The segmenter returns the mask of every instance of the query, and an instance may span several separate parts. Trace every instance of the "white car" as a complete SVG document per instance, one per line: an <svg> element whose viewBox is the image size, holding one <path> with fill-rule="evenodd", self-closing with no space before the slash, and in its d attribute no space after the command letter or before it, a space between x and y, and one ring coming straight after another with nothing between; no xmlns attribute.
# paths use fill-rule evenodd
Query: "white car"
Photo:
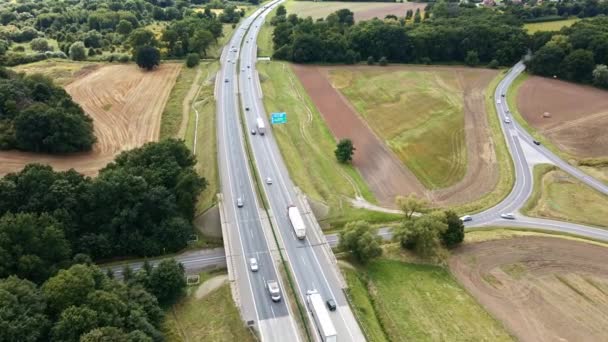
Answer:
<svg viewBox="0 0 608 342"><path fill-rule="evenodd" d="M510 118L506 117L505 116L504 122L508 124L512 122L511 121Z"/></svg>
<svg viewBox="0 0 608 342"><path fill-rule="evenodd" d="M279 285L277 281L275 280L268 280L266 285L272 300L273 301L278 303L281 299L281 293Z"/></svg>
<svg viewBox="0 0 608 342"><path fill-rule="evenodd" d="M269 177L266 178L266 183L269 185L273 184L272 183L272 179Z"/></svg>
<svg viewBox="0 0 608 342"><path fill-rule="evenodd" d="M511 219L511 220L515 219L515 215L512 213L504 213L500 215L502 217L500 218L507 219Z"/></svg>
<svg viewBox="0 0 608 342"><path fill-rule="evenodd" d="M471 221L473 220L472 216L468 215L463 215L465 216L460 217L460 219L462 222L466 222Z"/></svg>
<svg viewBox="0 0 608 342"><path fill-rule="evenodd" d="M237 200L237 206L240 207L238 208L243 207L244 203L243 204L243 199L240 197L238 197Z"/></svg>
<svg viewBox="0 0 608 342"><path fill-rule="evenodd" d="M256 258L250 258L249 260L250 268L252 272L257 272L259 268L258 263Z"/></svg>

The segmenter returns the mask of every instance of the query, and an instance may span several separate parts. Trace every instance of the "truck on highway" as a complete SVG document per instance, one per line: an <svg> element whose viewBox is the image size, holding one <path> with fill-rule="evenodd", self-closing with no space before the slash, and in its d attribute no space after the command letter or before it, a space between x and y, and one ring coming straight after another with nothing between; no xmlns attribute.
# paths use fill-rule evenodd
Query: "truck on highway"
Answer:
<svg viewBox="0 0 608 342"><path fill-rule="evenodd" d="M257 125L257 129L260 134L260 135L264 135L265 131L265 126L264 122L262 118L258 117L256 120Z"/></svg>
<svg viewBox="0 0 608 342"><path fill-rule="evenodd" d="M306 228L303 220L298 209L295 205L289 205L287 209L288 209L288 216L293 228L296 235L298 239L304 239L306 232Z"/></svg>
<svg viewBox="0 0 608 342"><path fill-rule="evenodd" d="M307 304L315 322L318 331L321 337L323 342L337 342L337 335L336 330L334 326L321 296L317 290L308 290L307 293Z"/></svg>

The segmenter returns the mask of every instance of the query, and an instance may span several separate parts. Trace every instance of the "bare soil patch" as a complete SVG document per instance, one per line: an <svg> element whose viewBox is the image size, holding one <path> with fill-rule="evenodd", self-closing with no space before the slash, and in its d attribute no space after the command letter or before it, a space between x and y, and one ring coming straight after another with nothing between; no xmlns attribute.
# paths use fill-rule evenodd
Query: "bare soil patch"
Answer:
<svg viewBox="0 0 608 342"><path fill-rule="evenodd" d="M316 2L310 1L289 1L286 5L288 14L294 13L303 18L310 16L314 19L323 18L338 10L346 8L353 12L355 21L367 20L375 18L384 19L386 15L392 14L402 18L405 15L406 11L410 9L415 12L419 8L422 12L427 4L423 3L415 3L411 2L397 3L375 2L353 2L331 1Z"/></svg>
<svg viewBox="0 0 608 342"><path fill-rule="evenodd" d="M590 157L608 157L608 136L605 132L608 127L608 91L558 80L534 76L527 79L521 86L517 95L517 106L524 119L560 149L574 156L583 158ZM550 113L550 117L542 117L545 112Z"/></svg>
<svg viewBox="0 0 608 342"><path fill-rule="evenodd" d="M466 146L466 172L461 180L450 187L429 191L382 140L387 137L378 137L343 94L333 86L329 77L329 71L341 68L348 68L352 70L377 70L378 67L360 66L328 67L293 65L293 69L322 115L336 138L351 138L357 149L353 162L365 179L378 200L383 206L394 206L394 196L412 193L425 196L439 205L459 204L475 200L494 189L498 179L495 151L485 109L484 89L495 76L497 71L454 67L392 66L381 69L387 72L409 70L435 72L439 71L454 73L456 81L462 92L464 115L464 130Z"/></svg>
<svg viewBox="0 0 608 342"><path fill-rule="evenodd" d="M86 175L94 175L119 153L158 139L160 128L160 119L171 89L181 68L181 64L163 64L156 70L150 72L141 70L135 65L108 65L90 72L66 86L66 90L94 121L95 134L98 140L91 152L59 156L55 156L15 151L0 151L0 174L18 171L29 163L37 163L48 164L57 170L66 170L72 168Z"/></svg>
<svg viewBox="0 0 608 342"><path fill-rule="evenodd" d="M528 236L466 244L455 251L449 262L450 268L455 276L464 287L520 341L602 341L608 334L608 265L605 261L608 257L608 248L592 244L553 237Z"/></svg>

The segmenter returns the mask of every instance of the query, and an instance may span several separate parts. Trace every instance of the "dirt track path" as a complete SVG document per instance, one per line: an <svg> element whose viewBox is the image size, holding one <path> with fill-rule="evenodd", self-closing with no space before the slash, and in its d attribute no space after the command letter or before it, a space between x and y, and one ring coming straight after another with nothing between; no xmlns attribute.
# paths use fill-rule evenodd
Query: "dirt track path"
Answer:
<svg viewBox="0 0 608 342"><path fill-rule="evenodd" d="M189 118L192 102L197 93L200 86L200 79L202 74L202 70L198 67L195 77L187 94L182 103L182 118L180 126L178 132L176 136L178 138L184 138L188 124Z"/></svg>
<svg viewBox="0 0 608 342"><path fill-rule="evenodd" d="M72 168L86 175L93 176L120 152L140 146L147 142L158 140L160 129L161 116L167 100L181 68L181 64L168 63L151 72L141 70L133 64L106 65L66 85L66 90L93 120L95 133L98 140L91 152L63 156L39 154L14 151L0 151L0 175L18 171L27 164L34 162L51 165L57 170L66 170Z"/></svg>

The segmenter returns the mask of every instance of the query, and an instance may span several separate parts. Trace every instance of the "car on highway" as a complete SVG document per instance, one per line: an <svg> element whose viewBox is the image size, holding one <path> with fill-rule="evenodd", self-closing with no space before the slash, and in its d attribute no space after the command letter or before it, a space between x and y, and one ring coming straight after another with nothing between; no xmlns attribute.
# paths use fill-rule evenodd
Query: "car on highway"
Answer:
<svg viewBox="0 0 608 342"><path fill-rule="evenodd" d="M271 299L275 302L279 302L281 299L281 293L279 285L277 281L275 280L268 280L266 284L266 286L271 297Z"/></svg>
<svg viewBox="0 0 608 342"><path fill-rule="evenodd" d="M326 303L327 306L330 311L335 311L337 307L336 302L332 299L331 298L327 300Z"/></svg>
<svg viewBox="0 0 608 342"><path fill-rule="evenodd" d="M247 68L250 68L250 65L248 65Z"/></svg>
<svg viewBox="0 0 608 342"><path fill-rule="evenodd" d="M228 83L229 81L230 80L226 78L225 81L225 83Z"/></svg>
<svg viewBox="0 0 608 342"><path fill-rule="evenodd" d="M257 133L256 129L254 128L255 129L251 129L251 133L252 135L256 135Z"/></svg>
<svg viewBox="0 0 608 342"><path fill-rule="evenodd" d="M256 258L250 258L249 260L250 268L252 272L257 272L259 268L258 263Z"/></svg>
<svg viewBox="0 0 608 342"><path fill-rule="evenodd" d="M504 122L508 124L511 123L511 119L507 117L505 117Z"/></svg>
<svg viewBox="0 0 608 342"><path fill-rule="evenodd" d="M507 219L511 219L511 220L515 219L515 215L512 213L504 213L500 215L502 217L500 218Z"/></svg>
<svg viewBox="0 0 608 342"><path fill-rule="evenodd" d="M505 97L505 96L504 92L502 95L501 93L501 97Z"/></svg>
<svg viewBox="0 0 608 342"><path fill-rule="evenodd" d="M541 145L540 141L536 140L533 140L533 143L536 145Z"/></svg>
<svg viewBox="0 0 608 342"><path fill-rule="evenodd" d="M237 203L237 207L243 207L244 203L242 197L238 197L236 203Z"/></svg>
<svg viewBox="0 0 608 342"><path fill-rule="evenodd" d="M497 104L501 104L501 100L499 98L496 102Z"/></svg>
<svg viewBox="0 0 608 342"><path fill-rule="evenodd" d="M465 216L460 217L460 219L462 222L466 222L471 221L473 220L472 216L468 215L463 215Z"/></svg>
<svg viewBox="0 0 608 342"><path fill-rule="evenodd" d="M249 107L245 107L245 110L248 111L251 109Z"/></svg>
<svg viewBox="0 0 608 342"><path fill-rule="evenodd" d="M269 177L266 178L266 183L269 185L273 184L272 183L272 179Z"/></svg>
<svg viewBox="0 0 608 342"><path fill-rule="evenodd" d="M245 68L242 68L242 72L245 72Z"/></svg>

